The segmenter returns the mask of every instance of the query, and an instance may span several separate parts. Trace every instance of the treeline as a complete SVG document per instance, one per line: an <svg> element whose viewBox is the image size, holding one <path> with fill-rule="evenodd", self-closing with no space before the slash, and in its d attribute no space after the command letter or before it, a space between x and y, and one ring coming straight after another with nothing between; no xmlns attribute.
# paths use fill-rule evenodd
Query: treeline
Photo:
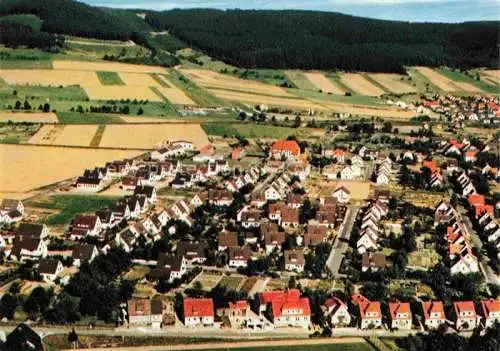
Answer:
<svg viewBox="0 0 500 351"><path fill-rule="evenodd" d="M485 22L454 24L411 23L368 19L334 13L307 11L276 11L192 9L148 13L146 19L149 24L159 30L167 30L187 44L200 48L212 56L239 67L360 70L369 71L403 72L405 65L424 65L433 66L446 65L454 67L485 66L498 66L498 22Z"/></svg>
<svg viewBox="0 0 500 351"><path fill-rule="evenodd" d="M0 19L0 43L8 47L15 48L21 46L25 46L29 48L39 48L44 50L48 50L53 48L62 47L64 43L64 37L50 33L40 31L40 28L24 21L23 16L12 16L9 20Z"/></svg>

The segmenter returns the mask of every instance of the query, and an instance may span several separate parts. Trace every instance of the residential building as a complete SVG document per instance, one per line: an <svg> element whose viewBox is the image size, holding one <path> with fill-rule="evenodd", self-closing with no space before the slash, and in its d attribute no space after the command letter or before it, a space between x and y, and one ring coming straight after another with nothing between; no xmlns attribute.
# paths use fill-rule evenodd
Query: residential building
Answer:
<svg viewBox="0 0 500 351"><path fill-rule="evenodd" d="M456 329L460 331L465 330L471 330L475 329L479 322L479 318L476 313L475 306L473 301L457 301L453 303L453 308L455 321L455 325Z"/></svg>
<svg viewBox="0 0 500 351"><path fill-rule="evenodd" d="M275 327L296 327L309 328L311 313L308 298L300 298L300 291L296 289L292 289L287 291L269 291L260 293L258 298L259 306L259 311L266 314L269 320L273 323Z"/></svg>
<svg viewBox="0 0 500 351"><path fill-rule="evenodd" d="M487 328L492 327L496 322L500 323L500 299L491 299L487 300L481 300L481 313L484 320L484 326Z"/></svg>
<svg viewBox="0 0 500 351"><path fill-rule="evenodd" d="M322 307L324 315L327 319L328 323L333 327L345 327L351 325L351 316L348 310L348 305L337 297L332 297L327 299Z"/></svg>
<svg viewBox="0 0 500 351"><path fill-rule="evenodd" d="M425 327L429 329L437 329L440 325L446 323L446 318L442 301L424 301L422 303L423 319Z"/></svg>
<svg viewBox="0 0 500 351"><path fill-rule="evenodd" d="M390 317L391 325L391 329L404 330L410 330L412 327L412 315L409 303L405 302L390 302L389 305Z"/></svg>
<svg viewBox="0 0 500 351"><path fill-rule="evenodd" d="M378 328L382 326L382 315L380 302L376 301L371 301L367 298L361 295L354 295L352 298L353 303L357 306L359 319L359 329L371 329Z"/></svg>
<svg viewBox="0 0 500 351"><path fill-rule="evenodd" d="M153 328L157 329L161 327L163 322L163 303L161 299L138 298L134 298L127 301L128 322L130 326L150 326Z"/></svg>
<svg viewBox="0 0 500 351"><path fill-rule="evenodd" d="M183 309L184 325L187 327L209 327L214 325L214 309L213 300L210 298L185 298L183 304Z"/></svg>

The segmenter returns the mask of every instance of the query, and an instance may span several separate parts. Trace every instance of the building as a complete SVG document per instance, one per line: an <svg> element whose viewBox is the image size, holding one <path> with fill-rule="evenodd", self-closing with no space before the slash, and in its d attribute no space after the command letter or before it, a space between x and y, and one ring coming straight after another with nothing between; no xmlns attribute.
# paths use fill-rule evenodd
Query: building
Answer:
<svg viewBox="0 0 500 351"><path fill-rule="evenodd" d="M214 309L213 300L210 298L185 298L183 303L183 307L184 321L185 327L209 327L214 325Z"/></svg>
<svg viewBox="0 0 500 351"><path fill-rule="evenodd" d="M456 329L460 331L465 330L471 330L475 329L479 322L479 318L476 313L475 306L473 301L458 301L453 303L453 308L455 321L455 325Z"/></svg>
<svg viewBox="0 0 500 351"><path fill-rule="evenodd" d="M40 239L45 240L49 235L49 231L47 227L43 224L21 223L15 231L15 237L29 238Z"/></svg>
<svg viewBox="0 0 500 351"><path fill-rule="evenodd" d="M217 316L221 317L225 317L229 319L231 327L240 329L244 328L256 330L263 330L265 327L266 321L264 317L258 316L251 310L248 302L244 300L239 300L235 302L229 302L227 307L218 308L216 312Z"/></svg>
<svg viewBox="0 0 500 351"><path fill-rule="evenodd" d="M340 187L338 187L332 194L333 197L336 198L339 203L345 204L349 202L351 193L350 192L346 187L342 186Z"/></svg>
<svg viewBox="0 0 500 351"><path fill-rule="evenodd" d="M446 319L443 303L440 301L428 301L426 302L422 302L422 306L424 325L429 329L437 329L440 325L445 323Z"/></svg>
<svg viewBox="0 0 500 351"><path fill-rule="evenodd" d="M247 267L248 263L248 262L251 258L251 251L249 247L241 247L235 246L237 247L229 247L228 252L228 257L229 263L228 263L230 267L238 268L239 267Z"/></svg>
<svg viewBox="0 0 500 351"><path fill-rule="evenodd" d="M292 249L290 250L285 250L284 253L284 267L286 271L291 271L295 272L300 273L304 271L305 264L305 260L303 251L299 249Z"/></svg>
<svg viewBox="0 0 500 351"><path fill-rule="evenodd" d="M348 310L348 305L336 297L332 297L327 299L322 307L323 313L329 323L332 327L345 327L350 325L351 321L351 316Z"/></svg>
<svg viewBox="0 0 500 351"><path fill-rule="evenodd" d="M381 252L365 252L362 256L362 270L363 272L370 271L375 272L386 267L386 259L385 255Z"/></svg>
<svg viewBox="0 0 500 351"><path fill-rule="evenodd" d="M76 267L80 267L82 263L90 263L98 256L99 252L96 246L89 244L74 244L72 253L73 265Z"/></svg>
<svg viewBox="0 0 500 351"><path fill-rule="evenodd" d="M286 291L269 291L260 293L258 298L259 306L259 311L266 314L269 320L273 323L275 327L297 327L308 328L310 324L311 311L308 298L300 298L300 291L296 289Z"/></svg>
<svg viewBox="0 0 500 351"><path fill-rule="evenodd" d="M357 306L359 319L359 329L371 329L378 328L382 326L382 315L380 302L376 301L371 301L367 298L361 295L354 295L352 298L353 303Z"/></svg>
<svg viewBox="0 0 500 351"><path fill-rule="evenodd" d="M412 316L410 307L410 303L400 302L390 302L389 305L390 317L391 325L391 329L404 330L410 330L412 327Z"/></svg>
<svg viewBox="0 0 500 351"><path fill-rule="evenodd" d="M21 323L7 336L4 343L0 345L0 350L5 351L19 350L40 351L44 350L42 339L38 333L25 323Z"/></svg>
<svg viewBox="0 0 500 351"><path fill-rule="evenodd" d="M500 322L500 299L490 299L481 301L481 313L484 320L484 326L487 328L492 327L496 322Z"/></svg>
<svg viewBox="0 0 500 351"><path fill-rule="evenodd" d="M295 157L299 156L301 152L299 144L294 140L278 140L271 146L270 153L273 159L277 159Z"/></svg>
<svg viewBox="0 0 500 351"><path fill-rule="evenodd" d="M77 215L73 220L71 225L70 232L71 239L74 240L80 239L86 236L98 236L102 229L102 225L99 216L95 215Z"/></svg>
<svg viewBox="0 0 500 351"><path fill-rule="evenodd" d="M154 328L161 328L163 320L163 302L159 299L135 298L127 301L127 308L129 325L134 326L150 326Z"/></svg>
<svg viewBox="0 0 500 351"><path fill-rule="evenodd" d="M41 259L38 267L38 271L42 278L46 282L54 282L60 275L64 269L62 263L58 260L45 259Z"/></svg>
<svg viewBox="0 0 500 351"><path fill-rule="evenodd" d="M10 255L11 259L19 261L34 260L38 260L47 256L48 251L47 246L44 240L35 238L16 237L14 240L13 246Z"/></svg>

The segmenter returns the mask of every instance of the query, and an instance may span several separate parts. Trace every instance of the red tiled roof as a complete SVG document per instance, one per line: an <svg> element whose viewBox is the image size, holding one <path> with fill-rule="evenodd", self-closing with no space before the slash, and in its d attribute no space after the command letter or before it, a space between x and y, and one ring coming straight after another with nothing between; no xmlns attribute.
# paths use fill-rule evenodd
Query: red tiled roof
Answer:
<svg viewBox="0 0 500 351"><path fill-rule="evenodd" d="M476 315L475 306L473 301L458 301L453 303L456 317L459 317L461 312L467 311L471 311L474 313L469 317L475 317Z"/></svg>
<svg viewBox="0 0 500 351"><path fill-rule="evenodd" d="M426 302L422 302L422 306L424 317L425 320L430 319L430 317L431 313L435 312L439 312L440 313L440 317L441 319L445 319L445 315L443 303L440 301L428 301Z"/></svg>
<svg viewBox="0 0 500 351"><path fill-rule="evenodd" d="M484 317L488 318L491 312L500 312L500 300L496 299L488 299L490 300L485 300L481 301L482 312Z"/></svg>
<svg viewBox="0 0 500 351"><path fill-rule="evenodd" d="M475 216L478 217L482 216L485 213L493 214L493 206L491 205L487 205L481 204L483 205L479 205L475 206Z"/></svg>
<svg viewBox="0 0 500 351"><path fill-rule="evenodd" d="M297 142L293 140L278 140L273 144L271 148L272 152L290 151L293 155L299 155L300 153L300 148Z"/></svg>
<svg viewBox="0 0 500 351"><path fill-rule="evenodd" d="M300 291L296 289L293 289L288 291L272 291L264 292L259 295L259 299L261 304L271 304L271 310L274 317L280 317L285 311L285 313L290 310L301 310L301 313L294 313L294 314L310 316L311 314L308 298L300 298Z"/></svg>
<svg viewBox="0 0 500 351"><path fill-rule="evenodd" d="M351 297L353 301L359 308L361 318L380 318L381 316L381 306L380 302L376 301L371 301L365 297L361 295L355 295ZM367 314L369 313L374 313L378 314L374 317L368 317Z"/></svg>
<svg viewBox="0 0 500 351"><path fill-rule="evenodd" d="M440 172L440 169L436 161L432 160L425 160L427 161L423 161L422 166L423 167L429 168L433 174L436 173Z"/></svg>
<svg viewBox="0 0 500 351"><path fill-rule="evenodd" d="M184 315L187 319L187 317L207 317L214 316L214 309L213 300L210 298L202 298L198 299L192 298L184 299Z"/></svg>
<svg viewBox="0 0 500 351"><path fill-rule="evenodd" d="M472 194L468 196L468 201L470 205L475 206L480 205L485 203L485 198L483 195L477 194Z"/></svg>
<svg viewBox="0 0 500 351"><path fill-rule="evenodd" d="M411 319L411 311L409 303L399 302L393 302L389 303L389 308L392 320L393 319L398 319L398 315L399 313L403 313L407 314L406 320L407 319Z"/></svg>
<svg viewBox="0 0 500 351"><path fill-rule="evenodd" d="M245 309L249 308L249 305L247 301L245 300L239 300L234 303L230 302L229 303L229 308L236 309Z"/></svg>

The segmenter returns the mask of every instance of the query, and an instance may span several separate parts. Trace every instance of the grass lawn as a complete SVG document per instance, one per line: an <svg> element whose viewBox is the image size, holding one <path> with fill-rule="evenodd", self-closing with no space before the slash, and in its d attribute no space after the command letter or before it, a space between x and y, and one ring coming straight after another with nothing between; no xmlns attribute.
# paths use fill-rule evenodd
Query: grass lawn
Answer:
<svg viewBox="0 0 500 351"><path fill-rule="evenodd" d="M465 74L458 71L454 71L444 68L440 68L439 72L448 78L454 81L458 82L462 82L469 83L481 89L486 92L490 93L499 94L500 92L499 88L490 85L483 81L479 81Z"/></svg>
<svg viewBox="0 0 500 351"><path fill-rule="evenodd" d="M239 78L258 81L268 84L273 85L277 85L279 86L285 82L295 87L294 83L288 76L285 72L281 70L271 69L252 69L248 70L241 70L236 74Z"/></svg>
<svg viewBox="0 0 500 351"><path fill-rule="evenodd" d="M204 89L201 88L187 78L176 70L171 70L169 75L167 77L170 82L175 85L182 90L195 102L200 106L217 106L226 105L222 100L212 95Z"/></svg>
<svg viewBox="0 0 500 351"><path fill-rule="evenodd" d="M119 123L125 123L119 116L110 114L95 114L89 113L67 112L58 112L57 115L60 123L67 124L96 124Z"/></svg>
<svg viewBox="0 0 500 351"><path fill-rule="evenodd" d="M242 136L235 128L232 124L227 124L209 123L211 124L206 123L201 125L203 129L208 135L212 135L226 137L237 137Z"/></svg>
<svg viewBox="0 0 500 351"><path fill-rule="evenodd" d="M225 348L209 349L212 351L225 351L229 350L236 351L246 351L250 350L265 351L370 351L374 349L367 343L340 343L338 344L325 344L286 346L271 346L244 348L246 347L238 348Z"/></svg>
<svg viewBox="0 0 500 351"><path fill-rule="evenodd" d="M284 139L291 135L303 135L305 136L309 134L310 130L306 128L294 128L273 126L269 125L246 124L205 123L201 125L205 132L209 135L228 137L262 138L279 139Z"/></svg>
<svg viewBox="0 0 500 351"><path fill-rule="evenodd" d="M91 195L54 195L40 201L27 201L26 205L30 207L35 207L49 209L60 210L60 212L54 215L49 216L45 222L48 225L66 225L70 224L75 215L90 212L94 212L103 209L117 201L119 197Z"/></svg>
<svg viewBox="0 0 500 351"><path fill-rule="evenodd" d="M98 77L100 81L103 85L124 85L124 83L118 74L118 73L114 72L104 71L99 71L97 72L96 72Z"/></svg>

